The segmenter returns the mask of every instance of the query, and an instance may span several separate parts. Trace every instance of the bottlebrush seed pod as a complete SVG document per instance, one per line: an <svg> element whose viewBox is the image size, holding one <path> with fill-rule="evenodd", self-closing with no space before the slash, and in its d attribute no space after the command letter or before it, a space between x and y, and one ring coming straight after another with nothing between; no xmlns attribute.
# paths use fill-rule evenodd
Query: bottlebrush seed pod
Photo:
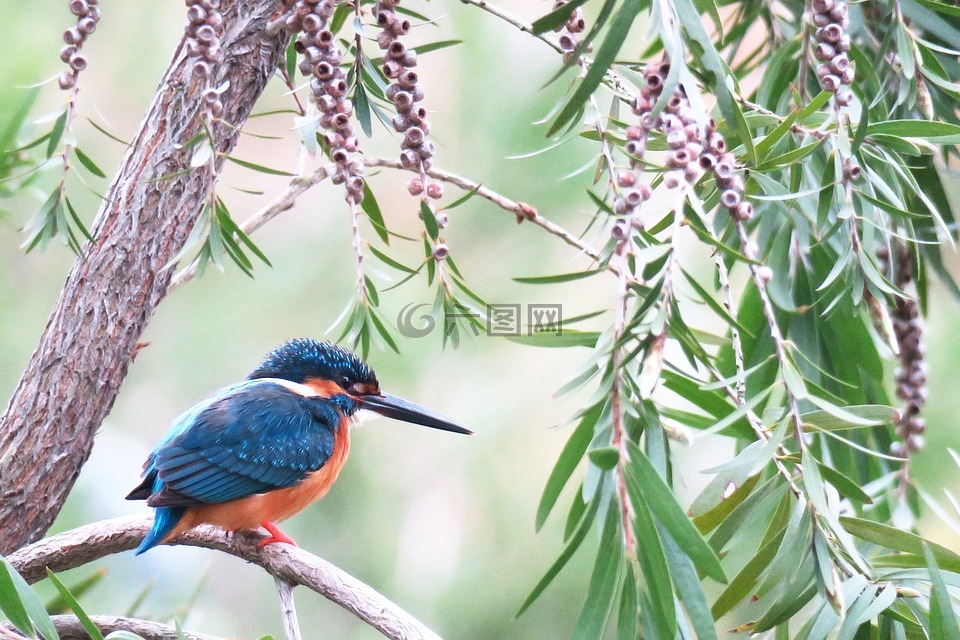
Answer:
<svg viewBox="0 0 960 640"><path fill-rule="evenodd" d="M77 47L74 45L65 45L60 51L60 60L65 63L68 63L73 56L77 53Z"/></svg>
<svg viewBox="0 0 960 640"><path fill-rule="evenodd" d="M732 209L741 203L741 194L737 191L733 189L727 189L722 192L720 201L723 206L728 209Z"/></svg>
<svg viewBox="0 0 960 640"><path fill-rule="evenodd" d="M752 204L745 202L740 202L734 211L737 219L741 221L746 221L752 218L754 211Z"/></svg>
<svg viewBox="0 0 960 640"><path fill-rule="evenodd" d="M713 168L715 174L718 180L727 180L733 177L734 173L732 164L723 158L722 160L717 161Z"/></svg>
<svg viewBox="0 0 960 640"><path fill-rule="evenodd" d="M819 40L830 43L834 43L838 42L843 34L842 28L839 24L831 23L822 28L822 30L818 30L820 34Z"/></svg>
<svg viewBox="0 0 960 640"><path fill-rule="evenodd" d="M63 39L66 44L76 45L82 42L83 36L79 30L75 27L66 30L63 35Z"/></svg>
<svg viewBox="0 0 960 640"><path fill-rule="evenodd" d="M418 177L414 177L408 181L406 186L409 193L413 196L419 196L424 193L424 188L423 181Z"/></svg>
<svg viewBox="0 0 960 640"><path fill-rule="evenodd" d="M824 13L815 13L812 17L811 21L814 26L819 28L827 25L832 21L829 15Z"/></svg>
<svg viewBox="0 0 960 640"><path fill-rule="evenodd" d="M442 198L443 194L443 189L442 184L437 182L433 182L428 184L426 188L426 192L428 197L435 200Z"/></svg>
<svg viewBox="0 0 960 640"><path fill-rule="evenodd" d="M90 17L83 17L77 23L77 28L84 37L91 35L96 29L97 21Z"/></svg>
<svg viewBox="0 0 960 640"><path fill-rule="evenodd" d="M85 0L71 0L68 5L70 12L74 15L78 17L86 16L89 11L89 3Z"/></svg>
<svg viewBox="0 0 960 640"><path fill-rule="evenodd" d="M644 199L640 191L635 189L632 189L625 192L623 196L625 203L631 208L636 208L642 203Z"/></svg>
<svg viewBox="0 0 960 640"><path fill-rule="evenodd" d="M193 5L188 8L187 15L187 20L192 23L199 25L204 23L206 21L207 13L205 9L198 5Z"/></svg>
<svg viewBox="0 0 960 640"><path fill-rule="evenodd" d="M837 54L837 50L831 45L822 41L814 48L814 55L816 59L822 62L825 62L832 59Z"/></svg>
<svg viewBox="0 0 960 640"><path fill-rule="evenodd" d="M72 89L76 84L77 77L73 72L63 71L58 77L58 85L61 90L65 90Z"/></svg>
<svg viewBox="0 0 960 640"><path fill-rule="evenodd" d="M831 92L835 92L841 87L841 78L832 74L828 74L821 78L820 77L821 85L825 91Z"/></svg>
<svg viewBox="0 0 960 640"><path fill-rule="evenodd" d="M636 178L635 174L631 171L620 171L617 175L617 183L619 187L624 188L632 187L636 182Z"/></svg>
<svg viewBox="0 0 960 640"><path fill-rule="evenodd" d="M445 244L439 243L433 248L432 257L436 260L442 261L446 259L449 254L449 249Z"/></svg>

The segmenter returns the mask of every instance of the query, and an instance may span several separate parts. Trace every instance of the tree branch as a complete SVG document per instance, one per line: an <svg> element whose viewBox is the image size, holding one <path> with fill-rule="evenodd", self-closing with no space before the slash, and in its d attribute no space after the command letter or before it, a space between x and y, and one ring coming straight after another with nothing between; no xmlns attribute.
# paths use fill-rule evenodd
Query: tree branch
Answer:
<svg viewBox="0 0 960 640"><path fill-rule="evenodd" d="M515 215L518 221L528 221L542 228L594 260L599 261L599 254L575 235L539 214L533 207L525 203L515 201L501 194L468 179L441 169L433 168L426 174L437 180L454 185L468 192L477 189L477 195L487 200L502 209ZM293 208L301 195L333 174L334 165L326 165L319 168L309 176L296 178L270 203L240 225L241 229L247 234L251 234L279 215ZM185 268L174 277L169 287L169 291L175 290L197 275L198 265L194 263ZM389 158L364 158L365 166L406 170L398 160ZM617 271L612 265L610 270Z"/></svg>
<svg viewBox="0 0 960 640"><path fill-rule="evenodd" d="M93 446L94 434L113 405L146 324L165 295L173 272L164 269L183 247L215 177L206 167L188 171L191 149L182 146L199 131L203 101L200 95L205 82L192 73L193 63L181 43L100 207L93 229L95 239L73 266L35 352L0 419L0 547L0 553L7 553L41 536L53 522ZM225 107L223 118L233 126L220 125L215 133L219 153L228 153L236 143L238 132L283 56L287 34L265 37L265 27L277 4L268 0L223 0L223 44L227 59L216 71L216 86L229 79L229 88L221 98Z"/></svg>
<svg viewBox="0 0 960 640"><path fill-rule="evenodd" d="M90 621L105 635L115 631L128 631L136 634L145 640L221 640L217 637L196 633L181 629L179 635L176 627L137 618L101 615L89 615ZM89 640L90 636L75 615L52 615L51 619L61 640ZM11 633L13 638L24 638L10 623L5 623L0 626Z"/></svg>
<svg viewBox="0 0 960 640"><path fill-rule="evenodd" d="M228 538L220 528L201 526L172 541L171 544L193 546L219 550L261 567L278 580L307 587L339 605L393 640L440 640L439 636L374 589L335 566L303 549L284 544L272 544L260 549L257 543L265 537L261 533L238 531ZM44 539L10 554L7 559L30 584L45 578L47 567L58 572L83 565L103 557L135 548L146 534L151 524L149 517L127 517L98 522Z"/></svg>

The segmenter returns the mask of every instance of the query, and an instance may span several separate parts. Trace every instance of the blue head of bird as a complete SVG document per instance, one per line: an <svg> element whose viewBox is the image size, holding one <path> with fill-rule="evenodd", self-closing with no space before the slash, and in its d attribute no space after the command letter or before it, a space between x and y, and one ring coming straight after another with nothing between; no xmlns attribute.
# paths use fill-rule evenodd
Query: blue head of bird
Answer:
<svg viewBox="0 0 960 640"><path fill-rule="evenodd" d="M329 342L305 338L299 338L288 341L267 355L261 364L248 375L250 380L267 378L284 380L309 387L318 394L331 400L346 417L354 416L366 411L420 425L469 435L470 431L448 419L416 404L382 392L376 375L372 368L352 352Z"/></svg>

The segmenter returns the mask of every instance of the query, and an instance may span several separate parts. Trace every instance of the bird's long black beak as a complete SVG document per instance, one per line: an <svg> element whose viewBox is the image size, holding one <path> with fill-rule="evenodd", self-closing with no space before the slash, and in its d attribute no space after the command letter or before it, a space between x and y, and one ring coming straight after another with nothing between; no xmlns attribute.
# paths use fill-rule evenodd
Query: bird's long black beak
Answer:
<svg viewBox="0 0 960 640"><path fill-rule="evenodd" d="M423 407L393 395L387 394L371 395L359 396L357 399L361 407L375 412L383 416L393 418L407 422L438 429L463 434L473 434L469 430L444 417L430 411Z"/></svg>

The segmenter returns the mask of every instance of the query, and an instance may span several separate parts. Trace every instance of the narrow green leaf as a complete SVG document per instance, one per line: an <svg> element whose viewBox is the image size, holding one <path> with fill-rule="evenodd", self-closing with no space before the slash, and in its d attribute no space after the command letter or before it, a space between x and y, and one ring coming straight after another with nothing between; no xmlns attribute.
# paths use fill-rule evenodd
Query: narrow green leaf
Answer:
<svg viewBox="0 0 960 640"><path fill-rule="evenodd" d="M372 137L372 125L370 103L365 89L362 83L357 82L355 91L353 97L354 107L354 111L364 133L368 138Z"/></svg>
<svg viewBox="0 0 960 640"><path fill-rule="evenodd" d="M604 271L603 269L596 269L592 270L545 276L513 277L514 281L526 284L552 284L572 281L590 277Z"/></svg>
<svg viewBox="0 0 960 640"><path fill-rule="evenodd" d="M922 546L932 584L930 600L930 614L931 636L936 639L951 640L960 640L960 627L958 627L957 614L954 610L949 593L938 565L935 552L928 543L924 542Z"/></svg>
<svg viewBox="0 0 960 640"><path fill-rule="evenodd" d="M64 599L92 640L105 640L98 627L92 622L87 614L72 594L53 571L47 568L47 575L51 582L56 588Z"/></svg>
<svg viewBox="0 0 960 640"><path fill-rule="evenodd" d="M11 576L11 568L5 561L0 568L0 608L10 621L21 633L32 638L37 638L33 625Z"/></svg>
<svg viewBox="0 0 960 640"><path fill-rule="evenodd" d="M532 32L537 35L556 29L568 21L573 11L578 7L585 4L586 0L571 0L571 2L564 4L537 20L532 25Z"/></svg>
<svg viewBox="0 0 960 640"><path fill-rule="evenodd" d="M867 135L884 134L902 137L922 138L940 144L960 144L960 125L944 122L938 122L922 120L892 120L872 123L867 127Z"/></svg>
<svg viewBox="0 0 960 640"><path fill-rule="evenodd" d="M635 511L635 528L637 539L637 554L645 586L652 605L649 612L644 612L643 618L651 621L662 638L673 638L677 629L677 622L672 577L663 547L652 516L634 477L629 474L626 476L628 489Z"/></svg>
<svg viewBox="0 0 960 640"><path fill-rule="evenodd" d="M547 137L551 136L571 121L579 112L602 80L604 75L613 63L626 39L635 19L639 16L642 5L641 0L625 0L614 17L602 44L598 48L594 61L572 96L563 107L548 130Z"/></svg>
<svg viewBox="0 0 960 640"><path fill-rule="evenodd" d="M845 530L854 536L883 547L918 555L924 553L924 545L928 546L938 564L955 573L960 573L960 556L945 547L929 541L913 533L881 523L858 518L841 516L840 521Z"/></svg>
<svg viewBox="0 0 960 640"><path fill-rule="evenodd" d="M713 618L700 581L692 561L680 548L672 537L668 535L661 535L663 543L674 584L696 634L698 640L716 640L717 636Z"/></svg>
<svg viewBox="0 0 960 640"><path fill-rule="evenodd" d="M641 449L632 442L628 442L630 462L626 472L636 474L637 486L643 494L646 502L659 521L683 550L703 573L722 583L728 582L719 560L713 549L704 539L678 503L675 495Z"/></svg>
<svg viewBox="0 0 960 640"><path fill-rule="evenodd" d="M421 200L420 205L420 216L424 223L427 233L432 240L436 241L439 236L439 227L434 213L425 201Z"/></svg>
<svg viewBox="0 0 960 640"><path fill-rule="evenodd" d="M290 177L294 177L295 174L288 172L275 169L244 160L225 154L224 156L227 160L244 167L265 174Z"/></svg>
<svg viewBox="0 0 960 640"><path fill-rule="evenodd" d="M576 530L559 556L531 592L518 611L517 616L521 615L542 593L566 564L580 546L591 527L600 501L599 495L595 495L589 504Z"/></svg>
<svg viewBox="0 0 960 640"><path fill-rule="evenodd" d="M593 572L587 590L587 596L571 640L599 640L603 634L614 603L622 563L621 536L618 520L618 510L612 507L608 509Z"/></svg>
<svg viewBox="0 0 960 640"><path fill-rule="evenodd" d="M453 209L465 203L474 197L480 189L482 185L479 184L476 186L467 193L456 200L450 204L445 206L440 209L446 211Z"/></svg>
<svg viewBox="0 0 960 640"><path fill-rule="evenodd" d="M511 341L529 346L553 348L588 347L594 348L600 336L600 332L582 331L571 329L564 329L558 333L550 330L538 331L527 334L505 336Z"/></svg>
<svg viewBox="0 0 960 640"><path fill-rule="evenodd" d="M80 162L89 172L98 177L103 178L107 177L101 168L86 154L78 147L74 147L73 149L77 158Z"/></svg>
<svg viewBox="0 0 960 640"><path fill-rule="evenodd" d="M85 593L97 584L106 576L107 572L105 568L99 568L77 582L70 587L71 593L78 599ZM63 598L58 594L45 605L46 611L55 614L63 614L69 612L69 606Z"/></svg>
<svg viewBox="0 0 960 640"><path fill-rule="evenodd" d="M563 488L584 455L593 437L594 428L602 412L602 404L597 403L585 411L576 427L561 452L545 486L536 514L536 531L540 530L557 501Z"/></svg>
<svg viewBox="0 0 960 640"><path fill-rule="evenodd" d="M368 182L364 180L363 191L364 195L361 201L361 208L367 216L379 237L387 245L389 245L390 232L387 227L380 207L373 192L370 188Z"/></svg>
<svg viewBox="0 0 960 640"><path fill-rule="evenodd" d="M47 158L52 157L59 147L66 125L67 113L66 109L56 120L50 134L47 145L46 154Z"/></svg>
<svg viewBox="0 0 960 640"><path fill-rule="evenodd" d="M0 563L5 566L18 592L20 600L27 611L33 623L45 640L59 640L59 636L53 624L47 611L31 588L23 578L1 555Z"/></svg>

